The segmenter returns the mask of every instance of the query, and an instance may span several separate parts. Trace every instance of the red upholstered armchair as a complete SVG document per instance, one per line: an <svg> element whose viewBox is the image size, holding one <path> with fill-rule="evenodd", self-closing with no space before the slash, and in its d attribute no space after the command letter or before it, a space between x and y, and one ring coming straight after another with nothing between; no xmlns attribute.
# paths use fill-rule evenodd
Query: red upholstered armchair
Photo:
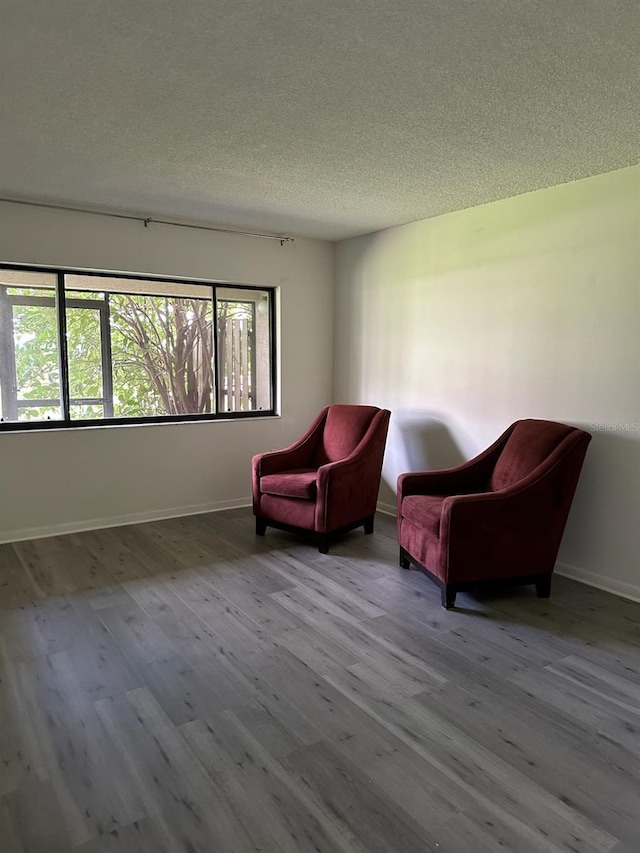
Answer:
<svg viewBox="0 0 640 853"><path fill-rule="evenodd" d="M253 510L256 517L256 533L264 536L267 526L293 531L308 531L316 537L321 553L327 553L330 537L362 525L366 533L372 533L390 412L369 406L333 405L324 408L306 433L286 449L254 455L252 462Z"/></svg>
<svg viewBox="0 0 640 853"><path fill-rule="evenodd" d="M397 501L398 507L397 520L401 567L408 569L412 562L441 587L442 605L448 609L454 606L456 592L473 587L482 581L508 580L523 584L535 584L538 597L549 597L552 573L582 465L591 436L585 431L558 423L540 420L521 420L511 425L493 445L471 461L452 469L428 472L402 474L398 479Z"/></svg>

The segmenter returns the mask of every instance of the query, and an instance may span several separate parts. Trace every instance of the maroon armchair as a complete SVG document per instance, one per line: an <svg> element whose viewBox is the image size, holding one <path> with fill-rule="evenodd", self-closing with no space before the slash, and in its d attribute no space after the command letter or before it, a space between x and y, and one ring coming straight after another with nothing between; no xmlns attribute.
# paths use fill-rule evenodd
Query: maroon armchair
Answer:
<svg viewBox="0 0 640 853"><path fill-rule="evenodd" d="M306 433L286 449L254 455L252 462L253 510L256 518L256 533L264 536L267 526L293 531L307 531L316 537L321 553L327 553L330 537L364 524L365 533L372 534L390 411L369 406L333 405L324 408Z"/></svg>
<svg viewBox="0 0 640 853"><path fill-rule="evenodd" d="M454 606L456 592L473 587L481 581L509 580L521 584L535 584L538 597L549 597L552 573L582 465L591 436L585 431L558 423L540 420L520 420L511 425L493 445L469 462L448 470L403 474L398 478L397 521L401 567L408 569L413 562L441 587L442 605L448 609Z"/></svg>

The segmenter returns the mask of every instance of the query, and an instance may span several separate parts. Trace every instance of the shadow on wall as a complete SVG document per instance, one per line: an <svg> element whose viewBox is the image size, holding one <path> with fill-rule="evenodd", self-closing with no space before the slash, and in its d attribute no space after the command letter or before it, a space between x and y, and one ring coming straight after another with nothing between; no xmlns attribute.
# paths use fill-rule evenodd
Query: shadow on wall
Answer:
<svg viewBox="0 0 640 853"><path fill-rule="evenodd" d="M449 427L444 420L423 414L410 414L406 413L398 417L398 429L405 451L407 470L426 470L450 468L465 462L465 457L456 442Z"/></svg>
<svg viewBox="0 0 640 853"><path fill-rule="evenodd" d="M381 501L388 504L395 503L396 480L399 474L406 472L449 468L459 465L468 459L454 436L453 424L437 414L424 411L394 411L391 419L383 472L383 490L380 497Z"/></svg>

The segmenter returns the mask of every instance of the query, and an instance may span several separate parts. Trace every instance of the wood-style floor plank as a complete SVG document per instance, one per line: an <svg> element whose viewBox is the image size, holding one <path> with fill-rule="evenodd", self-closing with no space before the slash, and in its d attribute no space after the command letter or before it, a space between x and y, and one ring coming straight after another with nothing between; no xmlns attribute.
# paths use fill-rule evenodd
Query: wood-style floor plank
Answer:
<svg viewBox="0 0 640 853"><path fill-rule="evenodd" d="M391 801L365 773L342 756L340 752L327 743L317 743L290 754L281 760L285 769L326 818L334 823L345 835L350 844L350 848L365 853L386 853L391 850L419 853L435 849L436 839L415 821L402 807L400 803Z"/></svg>
<svg viewBox="0 0 640 853"><path fill-rule="evenodd" d="M163 831L173 842L175 849L211 850L228 848L240 852L250 849L249 841L241 822L237 820L227 800L220 794L214 778L208 774L195 753L191 750L180 732L164 713L147 688L140 688L113 699L100 700L96 704L96 708L137 782L142 801L150 816L162 826Z"/></svg>
<svg viewBox="0 0 640 853"><path fill-rule="evenodd" d="M496 853L640 853L640 606L562 578L554 579L551 600L538 600L532 588L460 594L454 611L442 610L437 588L418 572L398 569L394 519L379 516L373 537L351 531L324 555L304 540L277 530L256 538L250 510L235 510L0 546L0 853Z"/></svg>
<svg viewBox="0 0 640 853"><path fill-rule="evenodd" d="M1 798L0 805L0 837L3 853L67 853L72 849L73 839L67 832L63 813L60 806L60 795L52 782L32 782Z"/></svg>
<svg viewBox="0 0 640 853"><path fill-rule="evenodd" d="M115 752L97 715L89 692L83 689L68 652L61 652L19 665L20 689L27 698L27 708L34 727L37 744L44 761L56 795L68 835L77 844L145 817L125 769Z"/></svg>
<svg viewBox="0 0 640 853"><path fill-rule="evenodd" d="M249 730L231 714L213 716L207 724L199 720L182 727L183 734L193 749L200 757L211 776L216 778L221 790L250 837L255 849L271 853L328 853L335 851L350 851L354 848L344 844L340 830L336 831L331 822L324 820L318 809L310 808L304 790L300 789L278 761L251 735Z"/></svg>

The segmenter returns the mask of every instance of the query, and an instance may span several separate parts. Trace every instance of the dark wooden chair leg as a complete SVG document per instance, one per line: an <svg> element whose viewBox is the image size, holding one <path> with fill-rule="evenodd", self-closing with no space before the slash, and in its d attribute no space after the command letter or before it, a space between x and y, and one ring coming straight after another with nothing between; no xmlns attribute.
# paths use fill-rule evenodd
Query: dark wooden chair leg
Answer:
<svg viewBox="0 0 640 853"><path fill-rule="evenodd" d="M535 585L538 598L549 598L551 589L551 581L552 577L551 573L540 576L539 580L537 580Z"/></svg>
<svg viewBox="0 0 640 853"><path fill-rule="evenodd" d="M327 554L329 550L329 539L328 535L324 534L320 534L318 541L319 552L322 554Z"/></svg>
<svg viewBox="0 0 640 853"><path fill-rule="evenodd" d="M267 525L266 521L256 516L256 524L255 529L256 535L260 536L264 536L266 532Z"/></svg>
<svg viewBox="0 0 640 853"><path fill-rule="evenodd" d="M411 565L410 561L404 548L400 547L399 558L399 563L400 567L406 570L410 569Z"/></svg>
<svg viewBox="0 0 640 853"><path fill-rule="evenodd" d="M456 590L452 586L447 584L443 584L441 588L441 599L442 607L448 610L453 608L455 604Z"/></svg>
<svg viewBox="0 0 640 853"><path fill-rule="evenodd" d="M373 515L364 520L364 533L367 535L374 533L374 517Z"/></svg>

